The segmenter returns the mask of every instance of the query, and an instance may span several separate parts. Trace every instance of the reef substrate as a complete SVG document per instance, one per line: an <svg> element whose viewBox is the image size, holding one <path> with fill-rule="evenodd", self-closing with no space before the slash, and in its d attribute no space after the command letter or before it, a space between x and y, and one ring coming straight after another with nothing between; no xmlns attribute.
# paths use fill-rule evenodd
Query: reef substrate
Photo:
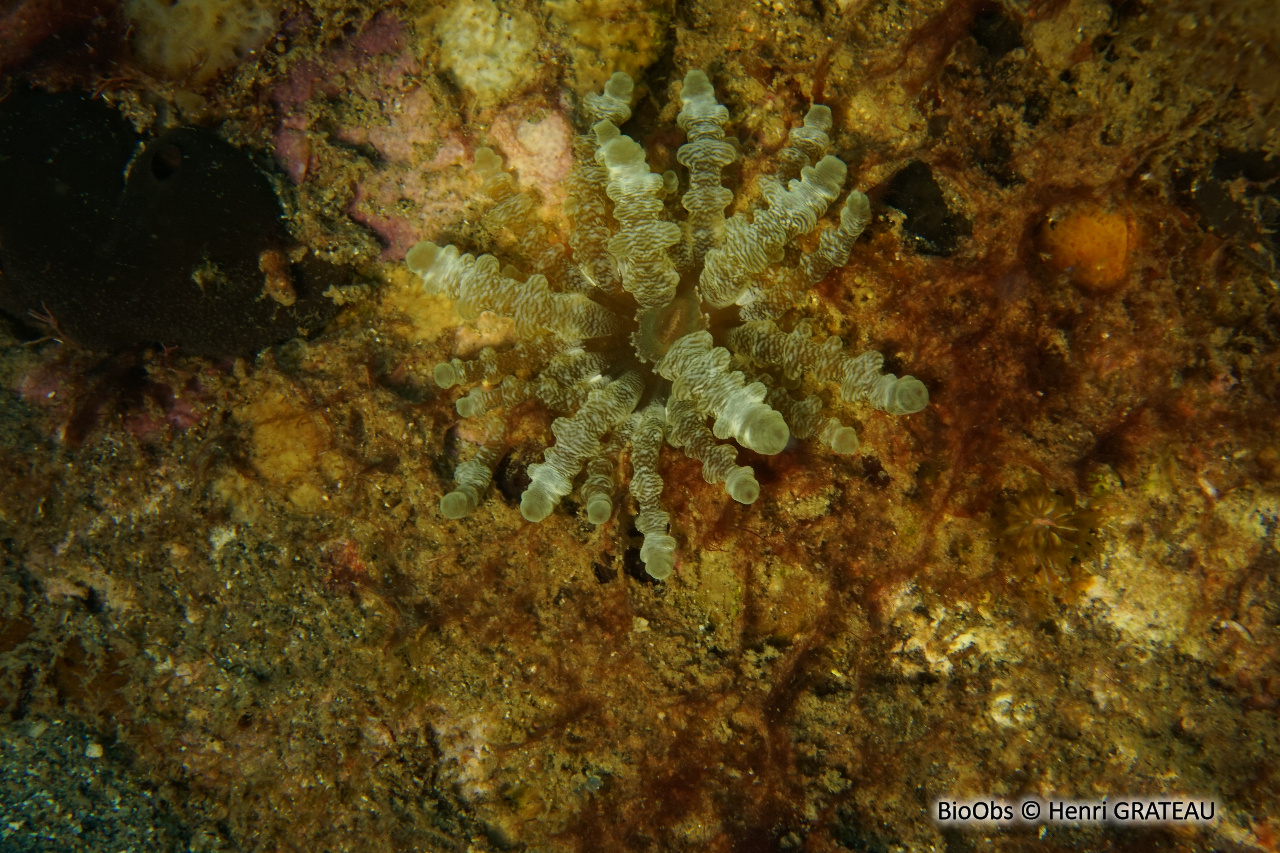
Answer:
<svg viewBox="0 0 1280 853"><path fill-rule="evenodd" d="M0 366L0 721L13 759L51 768L44 790L102 804L95 824L31 798L30 781L0 775L3 844L57 838L70 850L138 836L105 803L163 803L158 834L202 850L1017 850L1274 850L1279 833L1280 449L1280 313L1276 294L1277 122L1273 3L1173 2L719 4L458 3L381 8L317 3L285 16L261 49L205 81L113 74L102 95L142 127L216 114L220 135L275 158L293 238L382 282L352 294L326 332L232 361L147 350L111 361L49 341L28 346L6 325ZM870 199L872 218L845 267L823 278L797 312L855 347L878 348L929 387L929 408L905 419L861 418L862 453L838 456L803 444L751 460L761 495L747 507L703 479L700 464L670 453L660 461L682 557L664 583L644 572L640 536L621 519L595 526L573 505L532 526L519 513L524 471L552 440L549 415L533 403L516 410L487 498L464 520L440 516L456 467L479 443L433 377L434 365L509 338L511 329L483 318L468 328L400 262L417 237L486 251L475 151L489 146L556 211L556 192L571 151L574 98L607 80L587 49L593 16L633 40L636 111L624 127L658 171L676 167L680 80L690 68L706 68L742 142L731 180L748 188L815 100L832 106L831 144ZM1221 817L1209 826L942 827L929 818L934 799L1177 795L1216 799ZM506 32L527 74L481 74ZM67 79L67 65L27 67L31 78ZM486 37L459 41L468 21Z"/></svg>

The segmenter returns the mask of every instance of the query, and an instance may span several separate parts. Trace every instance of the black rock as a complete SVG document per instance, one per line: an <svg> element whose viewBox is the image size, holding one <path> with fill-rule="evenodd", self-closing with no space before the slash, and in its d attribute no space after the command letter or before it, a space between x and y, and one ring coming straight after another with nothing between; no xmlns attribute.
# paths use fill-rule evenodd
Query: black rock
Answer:
<svg viewBox="0 0 1280 853"><path fill-rule="evenodd" d="M18 91L0 103L0 308L22 321L91 349L113 351L140 344L157 344L207 356L249 355L268 345L318 330L337 312L333 301L321 295L330 285L348 282L350 272L315 259L291 241L273 186L246 153L205 130L180 127L144 144L119 114L102 103L73 94Z"/></svg>

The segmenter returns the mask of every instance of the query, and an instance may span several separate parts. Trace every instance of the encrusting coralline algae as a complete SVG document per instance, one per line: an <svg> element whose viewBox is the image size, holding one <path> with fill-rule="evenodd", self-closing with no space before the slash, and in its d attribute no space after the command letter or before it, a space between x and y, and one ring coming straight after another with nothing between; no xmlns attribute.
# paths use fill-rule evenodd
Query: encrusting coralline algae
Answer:
<svg viewBox="0 0 1280 853"><path fill-rule="evenodd" d="M801 378L839 385L841 398L897 415L921 411L929 394L919 379L882 373L883 356L874 351L850 358L838 338L815 339L803 320L786 333L777 326L789 309L831 270L843 265L870 217L869 199L859 191L849 192L836 227L824 227L816 248L793 265L783 264L785 248L812 232L842 189L848 168L826 153L832 112L815 104L791 135L775 173L763 178L761 208L724 217L735 195L720 184L720 171L737 157L724 132L729 110L717 103L707 74L693 69L684 80L678 124L688 137L676 158L688 171L684 221L673 220L667 202L680 187L677 175L650 172L642 147L617 129L630 117L631 78L615 72L602 93L588 95L583 106L588 130L577 138L566 212L573 225L568 251L547 236L528 195L521 193L492 150L477 151L476 166L496 204L489 218L516 237L535 269L524 281L491 255L475 256L423 241L405 259L429 290L449 295L467 321L486 311L513 319L522 341L505 353L486 348L473 360L454 359L435 368L439 385L476 384L456 405L461 417L482 420L487 438L476 455L455 470L456 489L440 501L443 515L460 519L481 501L504 447L505 423L499 410L532 399L563 415L550 426L556 441L528 471L531 482L521 498L521 513L532 523L546 518L586 470L578 489L592 524L611 518L619 457L630 448L630 490L640 509L634 525L645 536L640 555L650 576L662 580L673 572L675 544L663 506L657 456L664 441L703 463L703 477L745 505L756 501L760 485L725 438L764 455L779 454L794 436L818 439L839 454L857 450L857 434L832 414L824 396L796 396Z"/></svg>

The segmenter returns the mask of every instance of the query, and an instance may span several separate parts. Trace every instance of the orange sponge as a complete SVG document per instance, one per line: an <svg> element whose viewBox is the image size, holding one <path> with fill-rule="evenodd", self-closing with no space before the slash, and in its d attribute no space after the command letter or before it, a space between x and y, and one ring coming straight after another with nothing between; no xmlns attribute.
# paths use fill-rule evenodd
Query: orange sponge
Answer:
<svg viewBox="0 0 1280 853"><path fill-rule="evenodd" d="M1119 212L1110 212L1097 205L1090 204L1072 208L1061 215L1049 218L1041 228L1039 236L1040 247L1049 266L1058 272L1069 274L1075 283L1089 290L1110 290L1122 284L1127 278L1131 255L1136 243L1136 231L1129 217Z"/></svg>

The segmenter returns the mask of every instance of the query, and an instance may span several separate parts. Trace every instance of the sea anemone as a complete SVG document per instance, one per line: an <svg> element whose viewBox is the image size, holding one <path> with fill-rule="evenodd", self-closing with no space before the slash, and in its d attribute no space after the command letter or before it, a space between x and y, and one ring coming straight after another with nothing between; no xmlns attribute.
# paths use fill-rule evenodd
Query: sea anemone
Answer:
<svg viewBox="0 0 1280 853"><path fill-rule="evenodd" d="M1088 575L1082 564L1096 546L1096 533L1100 519L1097 509L1078 502L1074 495L1050 489L1041 481L1014 495L1002 504L995 516L995 533L999 542L998 553L1007 560L1006 568L1009 582L1036 579L1044 583L1052 594L1067 598L1078 591Z"/></svg>
<svg viewBox="0 0 1280 853"><path fill-rule="evenodd" d="M676 543L661 499L660 450L668 444L703 463L703 477L741 504L753 504L761 490L750 465L738 464L736 444L765 456L782 453L794 437L816 440L840 455L858 451L858 436L833 413L854 402L900 417L924 410L930 395L921 380L885 372L879 351L849 356L841 340L789 315L830 271L844 265L872 214L868 197L854 189L840 206L839 223L821 224L822 216L843 192L848 167L828 151L832 110L815 103L778 156L779 168L761 180L761 204L725 215L736 194L721 184L721 171L738 157L738 148L725 139L729 115L704 72L692 69L684 79L677 123L687 136L676 157L686 174L651 172L644 147L618 130L631 114L632 79L616 72L601 93L586 96L565 211L574 226L566 241L553 238L494 151L479 149L474 166L496 204L489 217L524 248L535 272L526 276L490 255L473 256L453 247L422 241L406 254L406 263L428 290L452 297L465 320L487 312L512 319L520 343L502 353L488 348L471 360L454 358L435 367L440 387L472 386L455 404L459 415L481 424L487 439L475 456L455 469L456 489L442 498L441 513L460 519L478 506L505 451L506 411L534 399L560 415L550 426L556 441L528 470L529 484L521 498L521 514L529 522L540 523L575 489L593 525L611 519L623 459L631 461L630 491L639 510L633 522L644 538L640 556L650 577L663 580L674 571ZM796 241L816 232L816 245L802 253Z"/></svg>

